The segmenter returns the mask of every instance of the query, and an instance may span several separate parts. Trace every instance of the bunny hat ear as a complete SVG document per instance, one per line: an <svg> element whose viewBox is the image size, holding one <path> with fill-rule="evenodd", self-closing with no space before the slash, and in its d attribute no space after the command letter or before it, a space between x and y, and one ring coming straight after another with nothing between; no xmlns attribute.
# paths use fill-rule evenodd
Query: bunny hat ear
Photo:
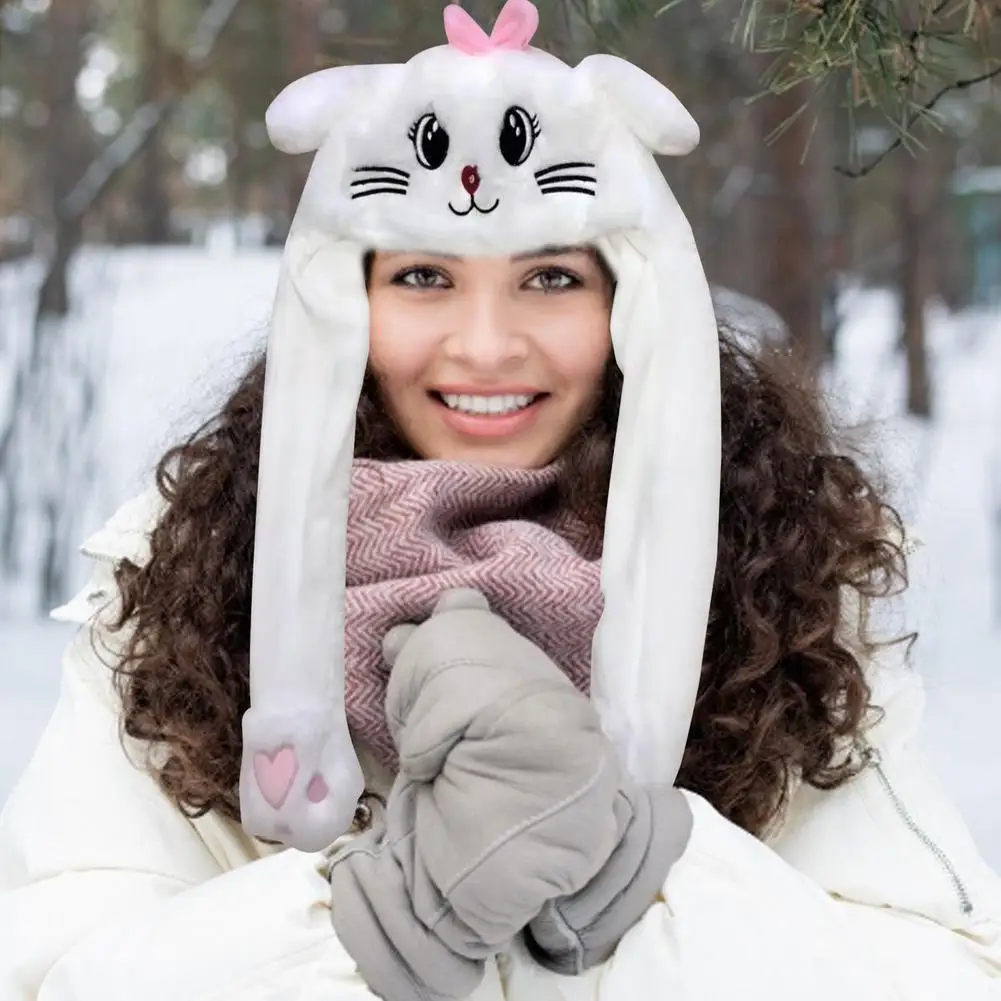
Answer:
<svg viewBox="0 0 1001 1001"><path fill-rule="evenodd" d="M257 496L250 646L250 708L244 715L240 785L241 821L248 832L310 851L323 849L349 828L365 784L346 720L343 644L347 513L356 407L367 361L367 299L359 247L317 230L305 194L285 250L268 344ZM274 145L293 154L312 151L323 145L343 112L377 89L392 84L401 67L392 65L329 68L294 82L275 99L265 118Z"/></svg>
<svg viewBox="0 0 1001 1001"><path fill-rule="evenodd" d="M595 241L617 277L612 319L613 348L623 383L605 522L602 585L605 607L592 645L591 693L607 733L614 739L633 778L646 782L673 782L680 770L698 690L716 562L721 450L721 402L718 331L709 288L689 223L651 157L646 157L645 176L637 186L643 193L645 224L635 231L612 233ZM699 127L672 92L639 68L615 56L600 54L585 58L575 69L612 118L622 122L648 152L664 155L687 155L699 142Z"/></svg>
<svg viewBox="0 0 1001 1001"><path fill-rule="evenodd" d="M674 156L690 154L699 144L700 134L698 124L673 93L660 82L638 67L618 57L606 54L594 54L583 59L574 72L588 79L596 93L603 94L628 123L632 131L647 149L656 154Z"/></svg>
<svg viewBox="0 0 1001 1001"><path fill-rule="evenodd" d="M697 694L716 559L720 461L720 388L717 328L709 289L690 227L651 154L683 155L698 143L698 127L671 91L636 67L612 56L591 56L574 69L529 44L538 19L530 0L509 0L489 37L456 6L446 13L447 44L420 53L404 66L345 67L321 71L287 87L268 110L267 125L275 146L293 153L317 151L285 249L269 337L257 500L250 655L250 708L244 717L240 793L242 820L247 832L306 850L321 850L349 829L364 780L346 719L344 653L346 538L356 410L368 356L368 299L362 260L370 248L471 255L533 253L543 246L596 245L616 276L610 338L623 383L606 515L602 578L604 611L593 642L591 692L603 723L633 775L642 781L673 783L680 767ZM497 138L514 103L538 112L538 141L528 162L515 164ZM420 144L432 118L439 157L431 166ZM470 195L467 171L475 164L478 195Z"/></svg>
<svg viewBox="0 0 1001 1001"><path fill-rule="evenodd" d="M310 153L316 151L328 136L339 114L351 107L354 100L383 79L389 67L382 65L354 65L320 70L292 82L276 97L266 112L265 121L270 140L277 149L290 154Z"/></svg>

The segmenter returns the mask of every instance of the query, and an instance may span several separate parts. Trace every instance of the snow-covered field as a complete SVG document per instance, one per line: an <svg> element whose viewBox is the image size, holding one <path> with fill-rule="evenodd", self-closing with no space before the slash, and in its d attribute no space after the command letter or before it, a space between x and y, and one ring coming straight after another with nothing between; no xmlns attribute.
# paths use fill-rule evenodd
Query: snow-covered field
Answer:
<svg viewBox="0 0 1001 1001"><path fill-rule="evenodd" d="M929 700L925 741L947 786L959 802L985 855L1001 869L1001 757L993 731L1001 711L1001 315L931 315L938 418L930 429L900 416L904 373L894 349L894 299L882 291L847 294L848 321L831 387L836 411L863 428L866 447L874 451L894 485L899 507L925 543L912 560L912 586L900 615L921 632L914 663L926 680ZM209 413L262 340L279 267L276 252L211 253L186 249L112 251L93 249L81 256L75 274L80 306L70 320L73 335L91 340L105 370L98 463L99 480L93 496L81 502L81 536L92 530L145 481L162 447ZM60 652L69 637L69 626L12 618L0 624L0 805L26 764L58 693ZM3 364L19 325L28 318L34 267L20 265L0 268L0 394L4 393ZM81 583L87 571L82 558L76 570Z"/></svg>
<svg viewBox="0 0 1001 1001"><path fill-rule="evenodd" d="M897 620L920 632L912 662L924 679L927 695L924 743L944 782L959 803L985 856L1001 871L1001 753L995 733L1001 710L1001 315L931 316L937 414L931 428L901 416L904 391L904 367L885 350L893 338L893 301L887 294L863 293L854 303L837 381L857 418L867 422L869 439L895 489L900 510L923 544L910 560L912 582Z"/></svg>

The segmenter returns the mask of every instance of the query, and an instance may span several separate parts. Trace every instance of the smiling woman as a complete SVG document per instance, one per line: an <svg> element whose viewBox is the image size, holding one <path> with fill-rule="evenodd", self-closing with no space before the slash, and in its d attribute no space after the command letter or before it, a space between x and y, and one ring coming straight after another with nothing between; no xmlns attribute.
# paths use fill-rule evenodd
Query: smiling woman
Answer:
<svg viewBox="0 0 1001 1001"><path fill-rule="evenodd" d="M921 690L900 663L903 644L879 643L876 601L906 583L905 537L897 514L828 427L823 403L778 351L754 354L719 327L692 231L654 156L690 152L699 128L667 87L627 62L601 53L572 68L530 45L539 19L530 0L508 0L489 36L456 4L444 11L447 42L398 65L332 67L290 85L267 112L268 133L285 152L316 153L284 254L266 349L212 420L158 462L156 486L85 545L99 566L76 605L83 629L67 655L59 707L0 826L0 989L4 1001L301 998L455 1001L627 1001L652 994L682 1001L735 996L776 1001L996 1000L1001 966L1001 887L917 753Z"/></svg>
<svg viewBox="0 0 1001 1001"><path fill-rule="evenodd" d="M370 363L385 407L419 457L457 459L521 468L540 467L554 458L597 405L611 352L610 319L613 285L611 275L597 252L587 247L545 248L536 253L511 257L467 258L415 253L376 253L369 265Z"/></svg>

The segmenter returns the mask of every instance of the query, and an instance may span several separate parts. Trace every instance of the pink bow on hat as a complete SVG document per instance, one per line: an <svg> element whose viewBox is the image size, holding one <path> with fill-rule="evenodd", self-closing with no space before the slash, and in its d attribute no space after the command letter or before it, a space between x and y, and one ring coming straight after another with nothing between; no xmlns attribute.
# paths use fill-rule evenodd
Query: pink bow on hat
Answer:
<svg viewBox="0 0 1001 1001"><path fill-rule="evenodd" d="M453 3L444 9L444 18L446 35L451 45L468 55L481 55L497 50L523 50L527 48L538 28L539 18L537 8L528 0L508 0L497 19L490 37L463 8Z"/></svg>

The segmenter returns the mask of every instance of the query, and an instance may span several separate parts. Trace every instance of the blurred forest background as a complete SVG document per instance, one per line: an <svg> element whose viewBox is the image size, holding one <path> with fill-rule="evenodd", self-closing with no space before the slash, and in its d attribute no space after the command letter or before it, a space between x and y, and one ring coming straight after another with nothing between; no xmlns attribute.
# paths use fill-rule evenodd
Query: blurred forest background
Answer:
<svg viewBox="0 0 1001 1001"><path fill-rule="evenodd" d="M852 454L877 467L912 533L911 583L899 607L886 610L891 632L920 631L912 656L929 693L924 741L989 860L1001 871L1001 783L996 734L1001 689L1001 343L1001 0L535 0L542 18L537 43L573 63L595 50L624 55L670 86L701 124L702 142L691 156L661 162L696 235L721 315L753 340L783 341L817 377ZM310 159L282 155L270 148L263 119L270 101L293 79L326 65L397 61L443 41L442 0L0 0L0 807L27 762L59 693L60 656L103 580L79 544L149 482L156 458L213 412L265 340L286 232ZM141 543L142 503L123 507L115 518L117 545ZM464 0L462 5L489 29L503 0ZM48 610L77 596L51 622Z"/></svg>
<svg viewBox="0 0 1001 1001"><path fill-rule="evenodd" d="M624 55L670 86L699 121L703 140L694 155L662 165L695 230L708 273L721 295L748 296L775 311L760 314L818 370L837 353L843 289L852 284L898 290L900 346L907 362L907 409L924 418L935 412L924 324L932 301L952 310L1001 303L1001 50L993 0L673 0L536 0L542 17L538 44L573 62L598 49ZM0 567L14 573L18 536L30 522L40 534L40 608L65 597L67 555L76 545L64 512L89 468L69 470L102 389L59 322L75 308L68 274L80 246L209 245L220 240L238 247L278 246L282 242L310 161L281 155L269 146L263 118L270 101L292 79L321 67L345 63L398 61L443 40L441 0L1 0L0 19L0 261L42 261L27 334L0 344ZM462 5L489 27L501 6L499 0L468 0ZM47 474L38 471L48 453L55 457Z"/></svg>
<svg viewBox="0 0 1001 1001"><path fill-rule="evenodd" d="M818 351L837 325L824 306L841 273L870 283L906 285L917 298L939 296L954 306L1000 294L1001 93L989 79L1001 59L1001 41L992 18L999 5L985 0L776 2L664 0L540 0L540 44L574 63L596 49L621 53L673 88L701 125L703 139L697 154L664 167L691 220L712 279L777 308L797 339ZM67 256L81 240L126 244L204 241L215 222L231 221L239 241L280 243L308 168L308 158L289 159L269 147L262 117L270 101L290 79L328 65L401 60L442 40L442 0L3 0L0 17L0 257L40 250ZM935 117L917 123L906 102L937 91L943 80L950 89L935 103ZM502 3L497 0L469 0L463 5L489 27ZM901 123L917 144L866 170L897 138ZM58 279L49 286L42 310L65 311L64 291ZM769 78L776 51L784 56L785 77ZM752 100L769 87L780 92Z"/></svg>

